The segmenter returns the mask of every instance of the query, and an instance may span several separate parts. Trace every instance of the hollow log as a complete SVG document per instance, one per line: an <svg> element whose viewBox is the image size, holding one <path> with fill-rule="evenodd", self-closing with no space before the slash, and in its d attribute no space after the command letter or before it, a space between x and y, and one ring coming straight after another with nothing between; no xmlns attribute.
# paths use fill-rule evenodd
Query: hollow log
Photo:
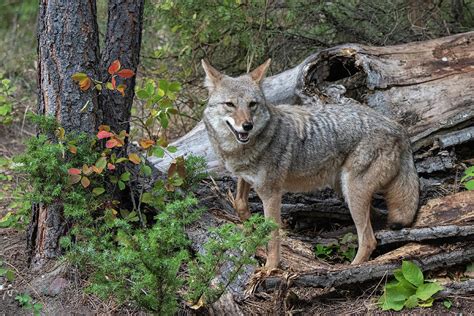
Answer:
<svg viewBox="0 0 474 316"><path fill-rule="evenodd" d="M362 103L401 123L407 130L411 138L413 147L417 151L436 142L441 138L446 147L448 134L474 125L474 32L469 32L423 42L416 42L393 46L375 47L357 44L346 44L320 51L306 58L302 63L291 69L265 79L262 86L267 102L275 104L304 104L316 106L323 104L345 105L354 102ZM212 150L203 124L199 123L194 129L173 143L179 149L175 156L192 154L206 157L209 169L222 174L224 171ZM152 158L151 162L160 170L166 169L171 158L163 159ZM461 137L462 143L473 139L473 134L468 130Z"/></svg>

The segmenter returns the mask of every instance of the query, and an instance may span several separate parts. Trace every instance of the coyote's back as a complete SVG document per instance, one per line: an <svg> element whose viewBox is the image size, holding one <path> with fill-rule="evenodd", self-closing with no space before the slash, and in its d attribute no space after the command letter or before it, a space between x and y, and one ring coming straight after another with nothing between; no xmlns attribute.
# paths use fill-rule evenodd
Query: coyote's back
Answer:
<svg viewBox="0 0 474 316"><path fill-rule="evenodd" d="M223 75L209 65L204 63L207 76L206 82L210 92L208 106L204 113L204 120L212 145L228 170L252 186L263 201L266 216L271 217L280 222L280 211L281 195L285 192L304 192L327 186L331 187L343 195L349 207L357 229L359 244L359 249L353 263L359 263L368 259L376 244L370 221L370 209L372 197L375 192L383 193L387 202L391 226L396 228L410 224L415 216L418 204L418 179L413 161L409 139L401 126L369 108L356 105L346 106L332 105L321 108L283 105L276 107L266 103L259 85L269 64L264 64L251 73L234 79ZM273 267L279 262L279 247L278 236L274 235L270 247L267 264ZM245 197L238 193L237 202L246 207ZM243 184L238 187L246 189Z"/></svg>

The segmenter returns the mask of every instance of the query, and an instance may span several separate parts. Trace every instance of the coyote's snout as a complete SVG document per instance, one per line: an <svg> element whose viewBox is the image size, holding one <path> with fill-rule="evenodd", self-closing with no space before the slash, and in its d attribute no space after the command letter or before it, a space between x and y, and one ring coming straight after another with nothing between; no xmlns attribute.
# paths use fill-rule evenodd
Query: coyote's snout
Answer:
<svg viewBox="0 0 474 316"><path fill-rule="evenodd" d="M323 107L311 107L267 104L260 86L270 62L269 60L250 73L234 78L222 74L206 62L202 62L206 75L205 83L209 91L208 105L204 113L204 120L212 146L230 172L239 177L235 207L241 219L247 219L250 215L248 208L248 192L253 186L263 203L265 216L281 224L280 211L282 194L286 192L305 192L328 186L345 197L357 230L359 248L352 264L367 261L377 245L370 220L371 199L374 193L379 192L385 196L389 213L388 220L392 227L410 226L416 213L419 196L419 185L408 137L401 126L367 107L356 105L346 106L330 105ZM274 231L268 246L267 267L276 268L280 261L280 244L279 231Z"/></svg>

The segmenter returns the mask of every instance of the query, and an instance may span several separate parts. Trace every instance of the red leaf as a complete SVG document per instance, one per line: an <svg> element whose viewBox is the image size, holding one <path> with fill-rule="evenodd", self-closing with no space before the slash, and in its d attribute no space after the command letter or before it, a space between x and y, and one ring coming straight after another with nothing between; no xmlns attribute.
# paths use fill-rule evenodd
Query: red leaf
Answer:
<svg viewBox="0 0 474 316"><path fill-rule="evenodd" d="M117 74L122 78L130 78L134 76L135 75L134 71L133 71L130 69L124 69L120 70Z"/></svg>
<svg viewBox="0 0 474 316"><path fill-rule="evenodd" d="M85 91L89 89L91 85L91 81L90 78L84 78L86 79L82 79L79 83L79 86L82 91Z"/></svg>
<svg viewBox="0 0 474 316"><path fill-rule="evenodd" d="M111 171L116 169L115 165L111 164L113 163L108 163L107 166L108 170L110 170Z"/></svg>
<svg viewBox="0 0 474 316"><path fill-rule="evenodd" d="M112 77L111 81L112 85L113 88L116 89L116 81L115 77Z"/></svg>
<svg viewBox="0 0 474 316"><path fill-rule="evenodd" d="M120 62L119 60L115 60L115 62L114 60L110 66L109 66L108 70L109 74L113 75L114 74L120 69L121 65L120 66Z"/></svg>
<svg viewBox="0 0 474 316"><path fill-rule="evenodd" d="M103 130L99 132L98 131L97 138L100 139L109 138L113 136L114 134L110 132Z"/></svg>
<svg viewBox="0 0 474 316"><path fill-rule="evenodd" d="M77 152L77 147L73 145L69 145L69 147L68 147L70 152L73 154L76 154Z"/></svg>
<svg viewBox="0 0 474 316"><path fill-rule="evenodd" d="M73 175L79 175L81 174L81 170L76 168L72 168L68 169L68 174Z"/></svg>
<svg viewBox="0 0 474 316"><path fill-rule="evenodd" d="M114 138L110 139L106 142L106 147L110 149L115 147L120 144L118 140Z"/></svg>
<svg viewBox="0 0 474 316"><path fill-rule="evenodd" d="M144 149L148 149L149 148L155 144L155 141L154 141L150 139L143 139L139 141L140 146Z"/></svg>

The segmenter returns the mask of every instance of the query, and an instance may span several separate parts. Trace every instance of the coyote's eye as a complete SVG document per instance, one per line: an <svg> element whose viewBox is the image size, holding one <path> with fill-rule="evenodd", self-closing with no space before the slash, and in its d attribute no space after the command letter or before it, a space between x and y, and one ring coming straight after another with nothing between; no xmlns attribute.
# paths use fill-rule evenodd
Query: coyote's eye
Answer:
<svg viewBox="0 0 474 316"><path fill-rule="evenodd" d="M254 108L259 104L257 102L253 101L251 102L250 102L248 106L250 107L248 108Z"/></svg>
<svg viewBox="0 0 474 316"><path fill-rule="evenodd" d="M233 108L236 106L231 102L225 102L225 105L229 107Z"/></svg>

